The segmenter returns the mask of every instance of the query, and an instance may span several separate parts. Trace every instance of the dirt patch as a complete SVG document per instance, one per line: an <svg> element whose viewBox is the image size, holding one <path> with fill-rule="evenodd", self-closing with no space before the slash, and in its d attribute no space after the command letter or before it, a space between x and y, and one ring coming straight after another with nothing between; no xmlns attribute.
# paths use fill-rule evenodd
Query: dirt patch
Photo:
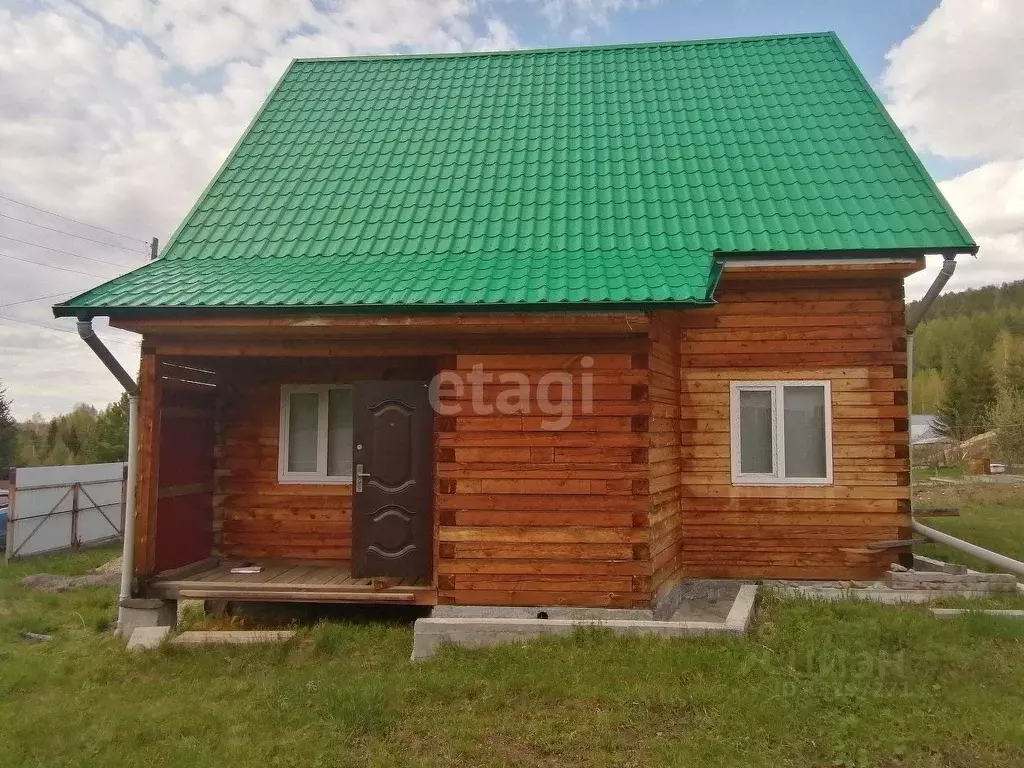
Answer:
<svg viewBox="0 0 1024 768"><path fill-rule="evenodd" d="M82 575L73 576L49 574L34 574L23 577L21 581L22 586L42 592L58 593L70 590L98 586L117 586L120 581L119 573L93 573Z"/></svg>
<svg viewBox="0 0 1024 768"><path fill-rule="evenodd" d="M960 483L924 484L916 486L913 490L914 501L927 506L955 506L969 503L984 504L1019 504L1024 489L1020 486L982 482L958 482Z"/></svg>
<svg viewBox="0 0 1024 768"><path fill-rule="evenodd" d="M94 569L94 573L114 573L121 574L122 559L120 556L105 563Z"/></svg>

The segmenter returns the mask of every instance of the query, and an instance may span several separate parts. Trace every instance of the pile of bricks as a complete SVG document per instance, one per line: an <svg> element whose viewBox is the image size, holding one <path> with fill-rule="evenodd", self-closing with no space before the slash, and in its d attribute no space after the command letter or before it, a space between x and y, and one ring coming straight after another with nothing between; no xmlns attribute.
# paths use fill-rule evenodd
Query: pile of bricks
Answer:
<svg viewBox="0 0 1024 768"><path fill-rule="evenodd" d="M1016 577L1012 574L971 572L961 574L903 569L894 565L886 575L885 583L889 588L899 590L938 590L952 592L1014 592L1016 588Z"/></svg>

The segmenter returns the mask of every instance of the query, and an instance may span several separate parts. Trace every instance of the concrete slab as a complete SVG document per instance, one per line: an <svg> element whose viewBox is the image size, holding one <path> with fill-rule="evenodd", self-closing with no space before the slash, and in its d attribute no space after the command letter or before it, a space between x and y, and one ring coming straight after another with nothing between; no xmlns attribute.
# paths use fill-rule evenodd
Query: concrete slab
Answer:
<svg viewBox="0 0 1024 768"><path fill-rule="evenodd" d="M893 589L880 582L870 583L861 582L859 587L843 587L834 582L815 582L809 583L787 582L771 582L765 581L764 585L773 588L782 597L799 597L826 601L863 600L891 605L927 603L942 598L954 597L975 598L990 598L993 593L989 591L957 589L931 589L927 590L913 589Z"/></svg>
<svg viewBox="0 0 1024 768"><path fill-rule="evenodd" d="M716 634L729 635L741 635L747 631L758 587L754 585L744 585L740 589L725 621L664 621L644 619L613 618L603 619L547 619L504 617L434 617L416 620L412 661L419 661L431 657L444 644L450 643L472 647L481 647L528 641L545 636L565 636L582 627L594 627L610 631L617 635L640 635L673 638Z"/></svg>
<svg viewBox="0 0 1024 768"><path fill-rule="evenodd" d="M153 650L161 646L165 641L171 630L171 626L143 626L134 629L128 642L126 648L131 651Z"/></svg>
<svg viewBox="0 0 1024 768"><path fill-rule="evenodd" d="M282 643L291 639L296 633L292 630L258 630L252 631L227 630L223 631L190 631L182 633L170 640L170 645L194 647L218 644L226 644L239 645L263 643Z"/></svg>
<svg viewBox="0 0 1024 768"><path fill-rule="evenodd" d="M937 618L955 618L969 614L980 613L986 615L1017 619L1024 619L1024 610L998 609L986 610L958 609L952 609L932 608L931 611Z"/></svg>

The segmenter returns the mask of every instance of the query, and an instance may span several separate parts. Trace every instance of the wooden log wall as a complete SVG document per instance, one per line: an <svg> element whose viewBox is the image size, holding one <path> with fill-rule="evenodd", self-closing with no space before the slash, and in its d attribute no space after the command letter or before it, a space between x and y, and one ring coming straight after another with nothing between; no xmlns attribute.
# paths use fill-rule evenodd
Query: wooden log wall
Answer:
<svg viewBox="0 0 1024 768"><path fill-rule="evenodd" d="M281 385L289 384L341 384L387 377L430 380L434 361L414 358L350 358L295 361L273 358L257 360L237 359L224 368L225 391L220 396L216 456L217 492L214 497L219 549L224 556L241 559L282 558L327 561L351 560L352 488L351 484L282 484L278 482L278 463Z"/></svg>
<svg viewBox="0 0 1024 768"><path fill-rule="evenodd" d="M649 392L651 412L649 442L650 508L650 525L652 588L653 595L679 580L682 565L682 498L683 468L681 453L680 386L680 345L679 312L653 312L649 332L650 353Z"/></svg>
<svg viewBox="0 0 1024 768"><path fill-rule="evenodd" d="M670 361L672 357L660 350L672 337L659 327L673 324L679 333L681 506L675 518L652 505L656 583L667 572L673 577L856 579L878 577L897 556L896 549L873 553L865 549L870 543L907 537L909 522L909 468L905 310L900 276L838 281L744 282L725 275L712 308L677 312L652 324L653 360ZM800 380L831 380L834 484L826 486L732 486L730 463L730 382L741 380ZM662 562L657 553L672 553Z"/></svg>
<svg viewBox="0 0 1024 768"><path fill-rule="evenodd" d="M546 430L535 403L529 413L474 414L469 390L449 401L463 406L461 415L437 418L438 599L440 603L509 605L646 606L650 600L647 454L648 424L646 336L600 339L552 339L460 344L461 352L444 360L444 368L466 378L479 363L491 374L526 373L534 391L544 374L558 370L572 374L573 420L562 430ZM583 372L592 373L593 413L581 413ZM487 386L485 402L491 402L504 385ZM582 367L585 355L594 362L590 369Z"/></svg>

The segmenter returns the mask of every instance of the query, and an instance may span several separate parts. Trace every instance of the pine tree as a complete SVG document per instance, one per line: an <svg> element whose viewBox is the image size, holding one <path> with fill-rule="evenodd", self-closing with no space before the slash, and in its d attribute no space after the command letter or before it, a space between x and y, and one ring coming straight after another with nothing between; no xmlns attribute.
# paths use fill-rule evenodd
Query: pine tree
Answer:
<svg viewBox="0 0 1024 768"><path fill-rule="evenodd" d="M59 425L58 419L54 418L49 422L46 438L46 450L47 454L52 451L57 441Z"/></svg>
<svg viewBox="0 0 1024 768"><path fill-rule="evenodd" d="M111 404L99 415L94 434L94 444L92 448L92 460L100 463L122 461L127 460L128 422L128 410L129 402L127 394L123 394L119 401Z"/></svg>
<svg viewBox="0 0 1024 768"><path fill-rule="evenodd" d="M960 350L959 355L951 359L952 364L946 375L945 393L938 411L937 431L946 437L960 442L985 431L990 421L990 410L996 401L996 386L987 355L982 353L975 345Z"/></svg>
<svg viewBox="0 0 1024 768"><path fill-rule="evenodd" d="M0 476L6 478L7 470L15 465L15 453L18 431L16 422L11 411L12 404L6 393L5 389L0 381Z"/></svg>
<svg viewBox="0 0 1024 768"><path fill-rule="evenodd" d="M72 423L69 428L65 439L65 443L72 455L77 457L81 450L82 446L76 425Z"/></svg>

